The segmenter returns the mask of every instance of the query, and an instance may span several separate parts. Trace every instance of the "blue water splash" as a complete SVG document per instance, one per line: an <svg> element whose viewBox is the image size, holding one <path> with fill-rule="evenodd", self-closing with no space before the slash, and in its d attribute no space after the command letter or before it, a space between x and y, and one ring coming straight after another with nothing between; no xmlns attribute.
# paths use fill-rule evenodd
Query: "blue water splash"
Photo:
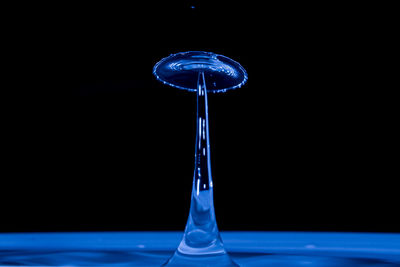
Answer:
<svg viewBox="0 0 400 267"><path fill-rule="evenodd" d="M168 85L182 89L197 92L197 125L195 162L190 212L188 218L183 239L173 256L165 264L169 266L206 266L210 265L221 266L237 266L229 256L224 247L218 229L214 210L213 193L213 185L211 172L208 112L207 92L222 92L240 87L247 81L247 73L240 64L224 56L209 52L195 51L176 53L163 59L154 66L153 72L157 79Z"/></svg>
<svg viewBox="0 0 400 267"><path fill-rule="evenodd" d="M225 92L228 90L239 88L245 84L248 78L247 72L245 70L239 63L225 56L210 52L198 51L191 51L173 54L163 59L154 66L153 73L156 77L159 80L165 84L181 89L196 92L197 88L197 80L199 71L204 73L206 87L208 92L217 93Z"/></svg>

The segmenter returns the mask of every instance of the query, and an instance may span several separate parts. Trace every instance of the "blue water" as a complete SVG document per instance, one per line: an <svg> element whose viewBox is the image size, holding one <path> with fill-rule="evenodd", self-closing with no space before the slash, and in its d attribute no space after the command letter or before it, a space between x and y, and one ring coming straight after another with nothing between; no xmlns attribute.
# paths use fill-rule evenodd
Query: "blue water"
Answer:
<svg viewBox="0 0 400 267"><path fill-rule="evenodd" d="M171 55L163 59L154 66L153 73L159 81L170 86L196 92L197 100L196 133L193 184L191 198L191 206L183 237L175 253L165 264L169 266L203 266L207 265L231 267L237 266L225 249L218 228L215 215L213 197L213 185L211 169L209 133L208 104L208 92L222 92L243 86L247 79L247 73L239 63L227 57L209 52L195 51L190 51Z"/></svg>
<svg viewBox="0 0 400 267"><path fill-rule="evenodd" d="M327 233L277 232L273 233L263 232L221 232L227 250L236 263L242 266L269 266L292 267L299 266L328 267L400 267L400 234ZM107 232L103 233L41 233L19 234L0 234L0 266L160 266L173 254L182 237L182 233L170 232ZM206 262L202 262L201 266L209 266Z"/></svg>
<svg viewBox="0 0 400 267"><path fill-rule="evenodd" d="M198 72L204 72L207 91L215 93L222 92L241 87L248 79L247 73L243 67L237 62L225 56L216 54L211 52L195 51L191 51L173 54L163 59L154 66L153 73L157 79L166 84L177 88L195 92L197 88Z"/></svg>

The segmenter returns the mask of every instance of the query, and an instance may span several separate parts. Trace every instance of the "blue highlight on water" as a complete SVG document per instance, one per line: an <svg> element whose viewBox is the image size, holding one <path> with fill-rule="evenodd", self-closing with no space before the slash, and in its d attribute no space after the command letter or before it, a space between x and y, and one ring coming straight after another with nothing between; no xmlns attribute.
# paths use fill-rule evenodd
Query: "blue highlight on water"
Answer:
<svg viewBox="0 0 400 267"><path fill-rule="evenodd" d="M219 93L234 89L239 88L245 84L248 78L248 75L245 69L237 62L225 56L210 52L198 51L189 51L172 54L158 62L153 69L153 73L158 80L170 86L189 91L196 92L197 88L197 80L199 72L203 72L205 76L206 87L208 92Z"/></svg>

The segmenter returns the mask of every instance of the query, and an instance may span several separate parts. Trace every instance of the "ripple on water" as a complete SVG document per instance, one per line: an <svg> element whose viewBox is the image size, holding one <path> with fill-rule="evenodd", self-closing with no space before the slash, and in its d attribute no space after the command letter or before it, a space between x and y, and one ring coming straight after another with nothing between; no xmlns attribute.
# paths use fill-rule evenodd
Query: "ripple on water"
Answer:
<svg viewBox="0 0 400 267"><path fill-rule="evenodd" d="M0 251L0 266L15 266L81 266L159 266L167 260L174 251L134 251L130 250L108 251L30 251L27 250L23 251ZM268 266L295 267L299 266L320 267L399 267L400 262L391 262L390 260L376 259L357 258L334 256L316 256L284 255L257 253L230 253L233 259L242 267L249 266Z"/></svg>

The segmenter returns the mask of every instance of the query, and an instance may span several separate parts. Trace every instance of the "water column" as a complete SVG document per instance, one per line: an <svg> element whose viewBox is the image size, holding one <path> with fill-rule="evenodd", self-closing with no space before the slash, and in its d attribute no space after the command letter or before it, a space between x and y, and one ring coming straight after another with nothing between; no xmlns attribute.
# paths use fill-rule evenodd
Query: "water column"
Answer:
<svg viewBox="0 0 400 267"><path fill-rule="evenodd" d="M190 211L188 220L185 231L184 237L177 251L187 254L192 254L196 255L207 254L224 253L224 251L216 222L213 201L213 186L210 159L210 154L208 113L207 92L204 77L204 72L199 72L197 98L197 129L196 140L194 173Z"/></svg>
<svg viewBox="0 0 400 267"><path fill-rule="evenodd" d="M153 72L157 79L167 85L181 89L196 92L197 104L195 159L190 211L183 238L175 253L165 264L169 266L237 266L230 258L223 245L218 229L215 216L213 200L213 184L211 172L210 153L207 92L220 93L241 87L247 81L247 73L240 64L227 57L209 52L197 51L190 51L173 54L163 59L154 66Z"/></svg>
<svg viewBox="0 0 400 267"><path fill-rule="evenodd" d="M167 263L168 266L189 264L192 266L206 266L216 264L219 266L237 266L230 258L224 248L218 229L215 216L213 197L213 186L211 170L209 134L208 109L208 100L204 72L200 71L198 75L197 88L197 123L194 172L190 210L188 219L183 238L177 250L171 259Z"/></svg>

